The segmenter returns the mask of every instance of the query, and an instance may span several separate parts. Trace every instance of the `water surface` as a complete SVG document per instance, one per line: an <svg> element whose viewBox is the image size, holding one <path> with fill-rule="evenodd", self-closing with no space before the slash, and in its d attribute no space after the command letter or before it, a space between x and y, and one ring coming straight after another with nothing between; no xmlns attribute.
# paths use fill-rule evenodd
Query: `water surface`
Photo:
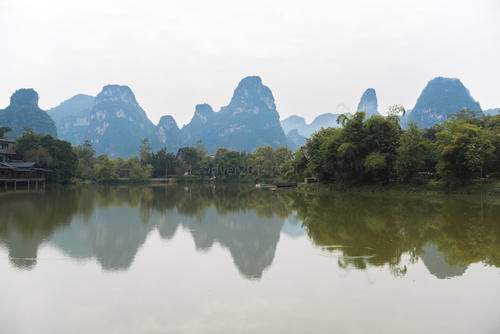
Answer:
<svg viewBox="0 0 500 334"><path fill-rule="evenodd" d="M234 186L176 186L160 187L138 186L87 186L75 188L47 188L46 192L0 194L0 333L330 333L334 332L349 333L500 333L500 205L477 197L425 199L405 199L349 194L311 195Z"/></svg>

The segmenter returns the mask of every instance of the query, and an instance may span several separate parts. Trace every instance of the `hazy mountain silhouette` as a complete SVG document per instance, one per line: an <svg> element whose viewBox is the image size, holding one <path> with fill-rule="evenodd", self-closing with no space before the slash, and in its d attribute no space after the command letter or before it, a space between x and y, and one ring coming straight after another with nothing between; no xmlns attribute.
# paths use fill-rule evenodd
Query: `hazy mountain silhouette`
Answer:
<svg viewBox="0 0 500 334"><path fill-rule="evenodd" d="M63 139L69 141L74 145L80 144L85 140L90 140L98 154L106 154L112 157L126 157L136 153L143 137L149 139L155 151L165 146L168 151L176 152L178 148L185 146L193 146L201 139L210 154L220 147L225 147L236 150L254 151L255 147L269 145L275 148L288 143L279 121L279 117L271 90L263 84L260 77L253 76L244 78L238 85L229 104L216 113L208 104L198 104L191 122L180 129L172 116L163 116L155 127L138 103L131 89L126 86L108 85L94 98L80 93L48 111L55 121Z"/></svg>
<svg viewBox="0 0 500 334"><path fill-rule="evenodd" d="M378 102L375 89L371 88L368 88L363 94L358 105L357 109L358 113L360 111L364 111L366 114L366 118L368 118L375 115L380 115L378 111Z"/></svg>
<svg viewBox="0 0 500 334"><path fill-rule="evenodd" d="M481 111L480 104L474 100L469 91L462 83L459 79L451 78L438 77L431 80L426 86L418 98L416 104L409 115L408 120L417 123L418 127L426 128L443 122L447 119L449 115L456 113L463 109L468 109L476 111Z"/></svg>
<svg viewBox="0 0 500 334"><path fill-rule="evenodd" d="M88 137L88 127L90 124L90 114L95 102L95 98L92 96L82 94L78 94L63 102L56 107L52 108L47 111L54 121L57 127L59 138L70 142L74 145L78 145L84 142Z"/></svg>
<svg viewBox="0 0 500 334"><path fill-rule="evenodd" d="M50 116L46 112L39 108L38 103L39 99L38 94L34 89L19 89L10 97L10 104L6 109L0 110L0 125L9 127L13 130L7 134L11 139L19 136L23 133L25 128L30 128L36 133L53 135L53 137L57 137L56 125Z"/></svg>
<svg viewBox="0 0 500 334"><path fill-rule="evenodd" d="M290 116L282 121L281 122L282 127L286 134L290 134L291 131L296 130L300 136L306 137L310 137L314 133L322 128L335 127L340 127L336 120L339 114L326 113L317 116L310 124L306 123L303 117L298 116L294 115Z"/></svg>
<svg viewBox="0 0 500 334"><path fill-rule="evenodd" d="M261 78L256 76L252 76L242 79L236 88L229 104L216 112L207 104L197 105L192 121L181 129L182 136L187 139L182 145L189 146L194 146L197 140L202 140L209 153L215 152L218 147L225 147L235 150L254 151L257 147L269 145L276 148L287 143L285 135L280 125L279 116L271 90L263 84Z"/></svg>

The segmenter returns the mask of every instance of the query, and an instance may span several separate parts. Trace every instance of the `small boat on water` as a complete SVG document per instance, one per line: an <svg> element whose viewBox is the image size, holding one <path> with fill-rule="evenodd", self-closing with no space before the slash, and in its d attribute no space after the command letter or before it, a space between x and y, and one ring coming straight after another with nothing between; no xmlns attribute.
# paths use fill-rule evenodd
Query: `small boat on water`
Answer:
<svg viewBox="0 0 500 334"><path fill-rule="evenodd" d="M256 188L271 188L276 187L270 184L256 184Z"/></svg>
<svg viewBox="0 0 500 334"><path fill-rule="evenodd" d="M292 188L297 187L298 183L296 182L274 182L276 183L268 184L256 184L256 188L267 188L272 190L279 189L277 188L281 189Z"/></svg>
<svg viewBox="0 0 500 334"><path fill-rule="evenodd" d="M272 183L272 185L277 187L280 188L290 188L297 187L298 183L296 182L274 182L276 183Z"/></svg>

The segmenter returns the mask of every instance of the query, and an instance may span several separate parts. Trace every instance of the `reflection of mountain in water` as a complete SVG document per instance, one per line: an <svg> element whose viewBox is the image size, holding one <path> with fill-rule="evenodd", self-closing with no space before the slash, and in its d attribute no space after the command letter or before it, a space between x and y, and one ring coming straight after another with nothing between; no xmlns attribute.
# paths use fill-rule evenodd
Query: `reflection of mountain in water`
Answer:
<svg viewBox="0 0 500 334"><path fill-rule="evenodd" d="M464 274L468 266L466 265L450 265L446 260L445 254L439 251L436 245L430 244L426 244L422 249L420 256L420 258L424 264L431 274L440 279L449 278L456 276L460 276Z"/></svg>
<svg viewBox="0 0 500 334"><path fill-rule="evenodd" d="M134 259L138 249L145 241L149 233L155 226L150 223L142 224L138 209L126 207L112 208L96 208L93 215L87 220L81 219L76 219L68 226L55 231L50 241L55 246L59 248L65 253L73 257L82 259L95 257L104 269L116 270L129 268Z"/></svg>
<svg viewBox="0 0 500 334"><path fill-rule="evenodd" d="M183 220L183 225L188 228L193 237L197 249L209 249L215 241L229 249L236 266L243 275L250 278L260 278L264 269L272 263L280 235L280 231L284 221L278 217L274 216L270 218L262 217L258 217L256 213L252 211L241 212L232 212L225 215L219 215L213 206L205 211L205 215L202 220Z"/></svg>
<svg viewBox="0 0 500 334"><path fill-rule="evenodd" d="M119 270L128 269L132 263L138 250L144 243L149 233L156 228L162 238L171 239L180 225L189 231L198 250L207 250L216 242L229 250L239 271L248 278L260 278L264 270L272 263L284 220L271 212L265 211L261 217L256 211L244 209L248 202L234 200L226 203L220 199L216 201L212 191L195 193L178 188L161 189L120 187L112 189L107 188L87 190L81 190L80 196L67 196L69 200L77 202L70 205L60 196L59 191L48 192L35 198L31 197L12 201L11 205L0 205L3 211L11 212L6 221L0 221L0 243L7 245L11 262L18 267L34 267L36 260L38 247L42 244L48 242L73 258L83 259L96 258L104 270ZM49 206L45 199L53 196L58 197L60 206L69 205L76 209L72 218L64 215L62 220L57 220L58 216L52 212L39 226L27 212L35 212ZM44 205L38 205L40 199ZM86 208L82 212L77 208Z"/></svg>
<svg viewBox="0 0 500 334"><path fill-rule="evenodd" d="M283 233L290 237L294 238L301 237L305 232L303 225L302 227L302 222L296 215L296 213L292 213L289 217L286 218L283 226L281 230L282 232Z"/></svg>
<svg viewBox="0 0 500 334"><path fill-rule="evenodd" d="M413 263L420 257L431 273L440 278L461 275L469 263L481 262L500 267L500 225L496 222L500 213L500 206L461 200L428 201L330 193L319 196L297 192L274 192L247 187L216 186L169 187L134 187L88 186L74 189L66 188L49 188L46 193L18 194L0 194L0 245L8 249L10 261L15 266L29 269L36 265L38 248L43 244L50 243L72 257L84 259L96 258L104 270L126 270L131 266L138 251L152 230L158 229L160 236L165 239L172 239L179 228L189 231L198 250L206 250L216 243L229 250L236 266L242 275L249 278L259 278L272 263L281 233L295 239L306 233L312 242L325 250L340 253L338 264L341 268L354 267L363 270L370 266L388 266L394 275L404 275L408 269L401 259L407 253Z"/></svg>
<svg viewBox="0 0 500 334"><path fill-rule="evenodd" d="M236 266L243 275L249 278L260 278L264 270L272 263L280 235L280 231L284 220L276 216L269 217L259 217L253 210L230 212L220 216L215 207L208 207L202 215L192 216L183 216L175 210L169 211L164 219L160 220L158 227L161 236L169 239L173 237L179 226L181 226L189 231L193 238L197 250L206 250L211 248L214 243L218 243L229 250Z"/></svg>

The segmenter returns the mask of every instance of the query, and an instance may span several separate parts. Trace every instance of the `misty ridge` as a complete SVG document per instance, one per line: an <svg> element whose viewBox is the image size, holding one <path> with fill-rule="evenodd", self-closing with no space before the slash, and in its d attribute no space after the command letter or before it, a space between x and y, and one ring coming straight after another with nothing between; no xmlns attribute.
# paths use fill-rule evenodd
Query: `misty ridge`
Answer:
<svg viewBox="0 0 500 334"><path fill-rule="evenodd" d="M365 111L367 120L371 116L382 115L378 108L376 89L368 88L362 95L356 110L351 112L342 104L332 113L324 113L319 115L308 125L300 115L292 115L281 121L271 89L264 84L259 76L249 76L239 82L228 105L216 112L209 104L203 103L195 106L194 114L190 122L180 128L172 115L163 115L156 126L148 117L147 113L143 110L130 87L118 85L105 85L97 96L78 94L45 112L38 107L38 93L32 89L20 89L13 94L9 106L0 112L0 125L9 127L13 130L8 134L11 139L21 135L25 128L30 128L36 133L49 134L69 142L73 145L80 145L88 139L98 154L105 154L111 157L127 157L137 154L137 150L143 139L148 139L154 151L164 148L169 152L177 152L181 147L195 146L198 141L202 141L208 153L212 154L220 147L225 147L231 150L253 152L257 147L270 146L274 149L284 145L293 150L305 145L306 139L321 128L342 127L337 120L340 114L351 114L358 111ZM449 116L463 109L481 111L481 107L459 79L438 77L430 80L417 99L415 106L400 117L400 124L404 128L410 120L422 128L429 128L446 120ZM496 115L500 109L491 109L482 111L486 114Z"/></svg>

